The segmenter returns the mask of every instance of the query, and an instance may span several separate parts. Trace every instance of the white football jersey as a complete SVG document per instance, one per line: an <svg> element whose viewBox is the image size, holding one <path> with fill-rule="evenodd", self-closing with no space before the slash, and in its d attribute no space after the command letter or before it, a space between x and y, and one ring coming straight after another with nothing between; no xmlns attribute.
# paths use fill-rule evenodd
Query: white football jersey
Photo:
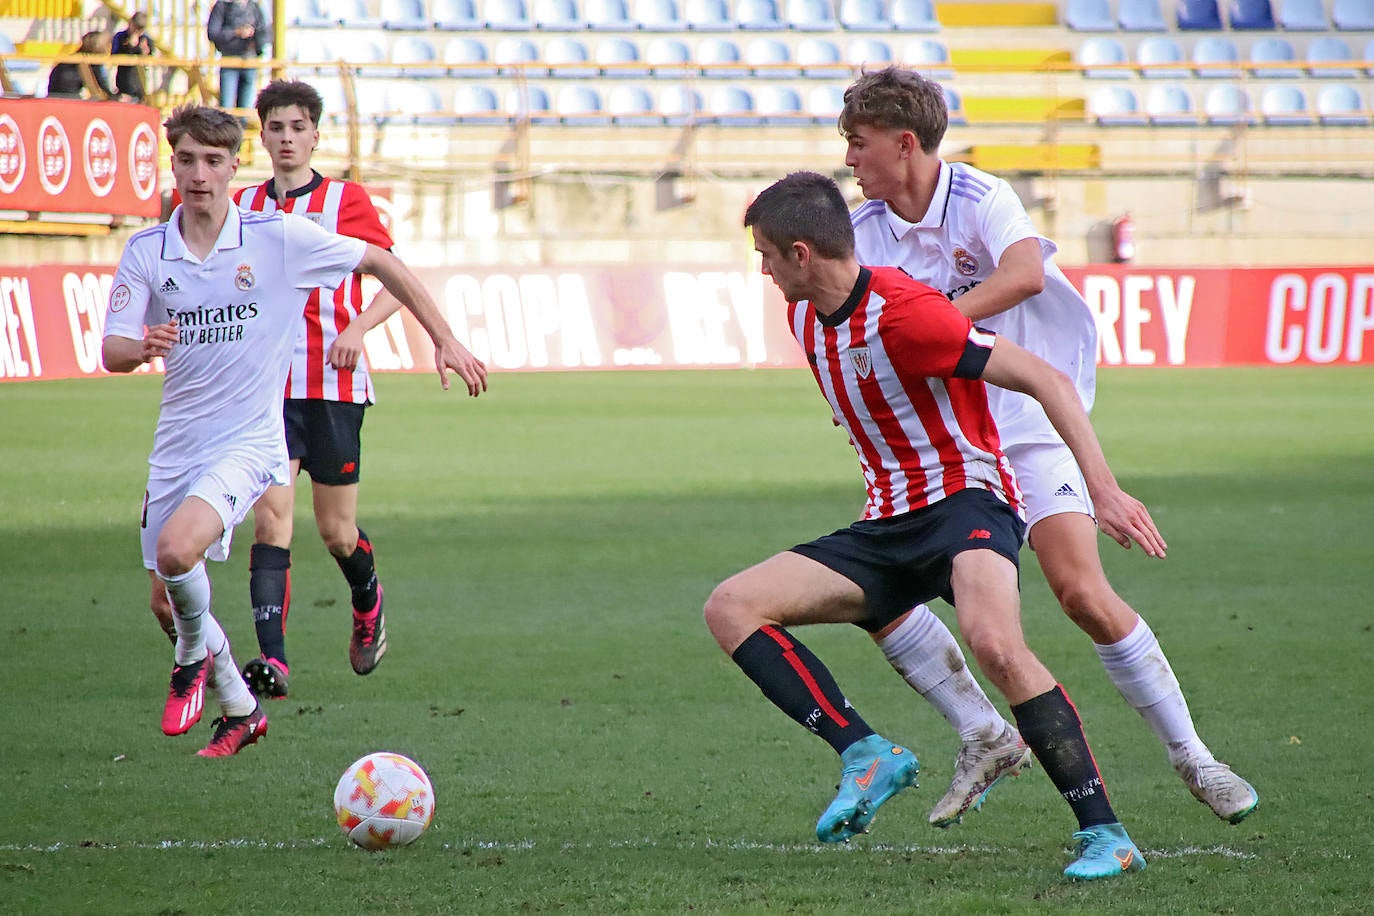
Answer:
<svg viewBox="0 0 1374 916"><path fill-rule="evenodd" d="M1058 246L1037 232L1012 188L1003 180L969 166L941 161L937 188L928 211L919 223L908 223L882 201L867 201L852 213L858 261L863 265L896 267L954 299L988 279L1007 247L1026 238L1038 239L1044 258L1045 282L1043 292L1000 314L977 321L977 325L1007 337L1066 373L1073 381L1086 410L1090 410L1094 400L1097 341L1096 323L1085 301L1052 260ZM1061 441L1038 403L1028 396L989 385L989 401L1004 447L1021 442L1056 442Z"/></svg>
<svg viewBox="0 0 1374 916"><path fill-rule="evenodd" d="M166 358L161 406L150 461L151 479L173 478L231 451L257 456L279 484L287 482L289 472L282 416L282 392L306 303L315 287L335 288L355 269L366 251L366 242L331 233L303 218L281 213L248 213L232 206L213 249L202 262L188 250L179 230L180 206L169 221L135 234L127 244L116 271L104 329L105 335L142 340L145 327L177 320L180 339Z"/></svg>

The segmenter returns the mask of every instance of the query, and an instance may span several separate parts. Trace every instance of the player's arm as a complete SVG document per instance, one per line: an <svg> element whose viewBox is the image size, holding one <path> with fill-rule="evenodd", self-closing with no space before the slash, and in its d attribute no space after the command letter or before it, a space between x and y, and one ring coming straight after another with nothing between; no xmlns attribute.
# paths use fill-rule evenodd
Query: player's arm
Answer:
<svg viewBox="0 0 1374 916"><path fill-rule="evenodd" d="M119 373L131 372L157 357L166 357L178 338L177 326L174 322L150 326L141 340L114 335L105 337L102 344L102 362L107 371Z"/></svg>
<svg viewBox="0 0 1374 916"><path fill-rule="evenodd" d="M1004 337L998 337L981 375L985 382L1027 394L1040 402L1049 419L1071 450L1083 474L1096 510L1099 528L1128 550L1132 539L1150 556L1163 558L1167 546L1144 505L1121 489L1108 465L1091 423L1072 382L1066 375Z"/></svg>
<svg viewBox="0 0 1374 916"><path fill-rule="evenodd" d="M1009 310L1030 297L1038 294L1043 290L1045 282L1043 252L1039 238L1029 237L1020 240L1007 247L991 275L979 285L955 299L954 304L963 314L975 322Z"/></svg>
<svg viewBox="0 0 1374 916"><path fill-rule="evenodd" d="M334 368L351 370L356 367L363 350L363 338L366 333L383 323L403 307L401 302L384 288L373 299L345 329L338 334L325 357Z"/></svg>
<svg viewBox="0 0 1374 916"><path fill-rule="evenodd" d="M470 395L475 397L487 389L487 371L485 365L457 340L430 293L413 273L392 253L369 242L356 270L377 276L387 291L409 309L434 343L436 367L445 390L449 385L447 371L451 369L459 374L466 384Z"/></svg>

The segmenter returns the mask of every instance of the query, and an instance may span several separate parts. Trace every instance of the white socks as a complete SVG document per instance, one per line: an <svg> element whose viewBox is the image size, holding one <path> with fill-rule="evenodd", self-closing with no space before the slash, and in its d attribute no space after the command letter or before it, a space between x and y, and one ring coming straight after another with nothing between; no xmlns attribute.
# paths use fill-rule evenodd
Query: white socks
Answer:
<svg viewBox="0 0 1374 916"><path fill-rule="evenodd" d="M211 682L225 714L229 716L249 715L256 706L256 701L241 677L231 653L228 639L218 622L210 612L211 588L203 561L182 576L161 577L171 604L178 635L175 653L175 665L193 664L209 654L213 655L215 664Z"/></svg>
<svg viewBox="0 0 1374 916"><path fill-rule="evenodd" d="M933 705L955 729L965 743L995 740L1009 724L993 705L967 666L958 643L945 624L924 605L918 605L888 634L875 640L892 666L913 688Z"/></svg>
<svg viewBox="0 0 1374 916"><path fill-rule="evenodd" d="M1138 618L1137 625L1127 637L1110 646L1093 644L1110 678L1125 700L1140 713L1166 747L1172 764L1189 756L1210 759L1212 755L1198 735L1178 681L1153 632L1142 618Z"/></svg>

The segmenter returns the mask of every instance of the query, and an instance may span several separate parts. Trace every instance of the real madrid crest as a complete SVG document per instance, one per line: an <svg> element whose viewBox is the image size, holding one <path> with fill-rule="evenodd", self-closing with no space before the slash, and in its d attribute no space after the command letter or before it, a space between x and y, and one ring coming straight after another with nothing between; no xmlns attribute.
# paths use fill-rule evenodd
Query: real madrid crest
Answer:
<svg viewBox="0 0 1374 916"><path fill-rule="evenodd" d="M252 289L255 284L255 278L252 272L251 264L240 264L237 269L235 280L235 284L238 289L244 291Z"/></svg>
<svg viewBox="0 0 1374 916"><path fill-rule="evenodd" d="M965 276L972 276L976 274L979 266L977 261L966 249L960 248L955 248L952 253L954 264L959 273Z"/></svg>
<svg viewBox="0 0 1374 916"><path fill-rule="evenodd" d="M868 378L872 370L871 353L869 347L850 347L848 351L852 364L858 377L862 379Z"/></svg>

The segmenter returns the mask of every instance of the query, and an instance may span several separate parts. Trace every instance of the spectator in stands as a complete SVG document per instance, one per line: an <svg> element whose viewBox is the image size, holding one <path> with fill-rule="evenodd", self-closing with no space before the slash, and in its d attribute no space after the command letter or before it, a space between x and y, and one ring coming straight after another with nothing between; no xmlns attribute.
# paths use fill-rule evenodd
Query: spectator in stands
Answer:
<svg viewBox="0 0 1374 916"><path fill-rule="evenodd" d="M129 19L127 28L118 32L114 36L110 53L120 55L150 56L153 52L151 41L146 32L147 14L141 10L133 14ZM138 66L119 66L116 71L115 85L119 93L131 101L142 103L146 95L142 68Z"/></svg>
<svg viewBox="0 0 1374 916"><path fill-rule="evenodd" d="M103 64L91 64L83 61L58 63L50 70L46 96L53 98L91 98L97 100L107 100L115 97L116 93L110 86L108 75ZM76 53L94 55L108 55L110 51L110 38L105 32L91 31L82 36Z"/></svg>
<svg viewBox="0 0 1374 916"><path fill-rule="evenodd" d="M216 0L210 12L207 27L208 39L224 58L257 58L262 56L270 42L265 13L256 0ZM246 109L253 107L256 91L257 67L238 67L222 66L220 70L220 104L223 108Z"/></svg>

